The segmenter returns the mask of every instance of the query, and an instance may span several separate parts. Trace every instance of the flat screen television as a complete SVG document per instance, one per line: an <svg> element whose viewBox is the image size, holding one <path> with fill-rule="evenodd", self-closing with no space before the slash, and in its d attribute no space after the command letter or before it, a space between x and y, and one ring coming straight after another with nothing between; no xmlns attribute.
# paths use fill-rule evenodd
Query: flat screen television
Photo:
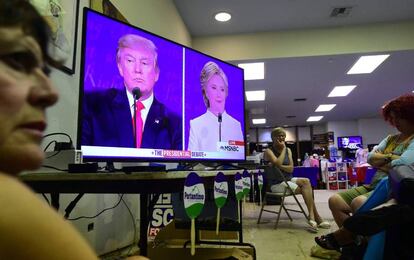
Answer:
<svg viewBox="0 0 414 260"><path fill-rule="evenodd" d="M341 149L347 148L348 149L358 149L358 145L361 145L361 148L363 144L362 140L362 136L341 136L343 137L338 137L337 140L338 148Z"/></svg>
<svg viewBox="0 0 414 260"><path fill-rule="evenodd" d="M245 160L244 76L242 68L210 56L134 26L115 20L85 7L84 12L82 44L77 148L82 150L84 161L200 161L233 162Z"/></svg>

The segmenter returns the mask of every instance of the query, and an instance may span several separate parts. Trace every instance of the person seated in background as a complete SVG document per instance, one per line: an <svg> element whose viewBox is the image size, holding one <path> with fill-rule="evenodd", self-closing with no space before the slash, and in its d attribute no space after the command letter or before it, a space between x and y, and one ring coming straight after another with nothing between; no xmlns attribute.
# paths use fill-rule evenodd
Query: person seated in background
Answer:
<svg viewBox="0 0 414 260"><path fill-rule="evenodd" d="M272 192L283 193L287 186L283 179L285 179L293 192L296 194L302 194L309 213L309 219L308 223L314 232L318 231L318 228L330 228L330 222L324 221L317 211L313 197L313 193L311 184L309 178L294 178L292 175L294 167L293 168L292 152L286 145L285 140L286 136L286 132L283 128L279 127L272 130L271 135L273 145L264 151L265 160L269 161L271 167L276 168L283 174L283 177L276 175L274 179L268 180L270 183L270 188Z"/></svg>
<svg viewBox="0 0 414 260"><path fill-rule="evenodd" d="M329 206L336 223L340 228L343 222L363 204L371 194L380 180L387 175L390 168L396 165L410 164L414 162L414 94L406 94L387 102L382 108L382 114L384 119L398 130L398 134L388 136L372 151L368 154L368 163L378 169L370 184L350 189L346 191L337 193L329 198Z"/></svg>
<svg viewBox="0 0 414 260"><path fill-rule="evenodd" d="M44 155L40 145L46 126L46 109L56 103L58 99L58 93L48 76L49 66L58 67L59 63L52 59L47 52L50 35L49 29L45 21L27 0L0 1L0 208L0 259L80 259L85 260L98 258L92 249L81 235L60 215L37 197L31 190L18 180L17 175L24 170L34 170L41 166Z"/></svg>

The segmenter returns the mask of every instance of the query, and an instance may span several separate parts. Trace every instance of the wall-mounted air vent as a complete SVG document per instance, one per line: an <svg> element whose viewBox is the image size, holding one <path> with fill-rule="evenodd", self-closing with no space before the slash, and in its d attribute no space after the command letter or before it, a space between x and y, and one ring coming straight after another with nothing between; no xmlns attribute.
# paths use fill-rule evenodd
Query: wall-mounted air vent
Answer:
<svg viewBox="0 0 414 260"><path fill-rule="evenodd" d="M333 8L331 13L330 16L331 17L337 17L339 18L348 17L352 9L352 7L337 7Z"/></svg>
<svg viewBox="0 0 414 260"><path fill-rule="evenodd" d="M286 118L295 118L297 117L293 115L290 115L286 116Z"/></svg>
<svg viewBox="0 0 414 260"><path fill-rule="evenodd" d="M305 98L296 98L295 97L294 102L302 102L308 100Z"/></svg>

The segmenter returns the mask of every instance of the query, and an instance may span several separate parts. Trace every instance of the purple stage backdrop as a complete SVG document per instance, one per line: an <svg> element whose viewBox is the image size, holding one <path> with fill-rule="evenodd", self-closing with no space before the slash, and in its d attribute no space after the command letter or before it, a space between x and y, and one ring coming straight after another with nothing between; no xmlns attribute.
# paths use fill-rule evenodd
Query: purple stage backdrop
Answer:
<svg viewBox="0 0 414 260"><path fill-rule="evenodd" d="M172 44L168 41L153 35L112 20L95 13L89 13L88 22L94 25L88 27L86 43L87 43L86 49L84 53L85 57L84 91L87 92L112 87L123 88L123 80L119 73L116 62L116 52L118 39L125 34L136 34L151 40L158 47L158 60L160 71L159 81L154 85L154 94L157 99L179 115L182 115L182 64L183 46Z"/></svg>
<svg viewBox="0 0 414 260"><path fill-rule="evenodd" d="M202 93L200 81L200 74L203 67L208 61L212 61L219 65L226 75L228 79L228 95L226 101L226 112L231 116L240 122L244 135L244 115L243 70L213 58L192 50L186 48L185 53L185 133L185 149L188 145L190 121L191 120L205 113L207 108L204 103Z"/></svg>

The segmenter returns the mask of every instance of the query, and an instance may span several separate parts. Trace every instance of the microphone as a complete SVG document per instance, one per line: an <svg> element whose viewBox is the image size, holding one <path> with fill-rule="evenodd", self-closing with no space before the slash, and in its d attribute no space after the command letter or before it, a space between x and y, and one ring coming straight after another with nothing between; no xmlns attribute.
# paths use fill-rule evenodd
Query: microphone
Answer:
<svg viewBox="0 0 414 260"><path fill-rule="evenodd" d="M134 98L133 108L134 110L133 117L134 135L134 143L135 147L137 147L137 143L136 140L137 136L137 132L136 117L137 117L136 112L136 102L142 95L140 89L137 87L136 87L132 89L132 93Z"/></svg>
<svg viewBox="0 0 414 260"><path fill-rule="evenodd" d="M221 128L222 118L222 114L220 113L218 113L218 117L219 129L219 142L221 142Z"/></svg>
<svg viewBox="0 0 414 260"><path fill-rule="evenodd" d="M141 91L138 87L134 87L136 88L133 88L132 93L134 97L135 100L138 100L142 95Z"/></svg>

